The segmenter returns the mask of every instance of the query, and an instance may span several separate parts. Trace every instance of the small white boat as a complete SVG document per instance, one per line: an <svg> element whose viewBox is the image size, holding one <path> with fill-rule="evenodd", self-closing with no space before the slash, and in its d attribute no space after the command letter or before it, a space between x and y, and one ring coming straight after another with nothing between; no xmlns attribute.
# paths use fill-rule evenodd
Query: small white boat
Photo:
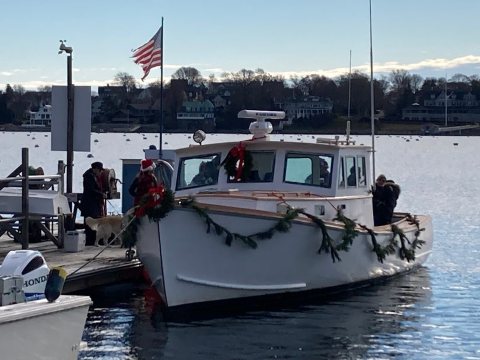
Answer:
<svg viewBox="0 0 480 360"><path fill-rule="evenodd" d="M60 295L63 284L57 268L50 272L43 256L40 252L32 250L16 250L8 252L0 267L0 345L2 349L2 358L9 359L77 359L81 339L89 307L92 302L89 296L74 296ZM47 285L50 278L50 286Z"/></svg>
<svg viewBox="0 0 480 360"><path fill-rule="evenodd" d="M298 293L319 291L323 294L359 286L412 270L425 262L431 252L433 236L431 218L427 215L395 214L392 224L374 227L371 190L372 183L371 146L357 145L352 140L319 139L314 143L269 140L271 125L263 119L281 117L283 112L241 111L239 116L257 118L249 127L255 136L239 144L230 142L192 146L175 151L171 190L175 192L175 207L157 222L145 216L141 217L136 232L136 246L137 252L167 308L229 300L247 299L260 296L284 296ZM198 176L199 168L212 172ZM242 156L245 164L243 170L239 166Z"/></svg>
<svg viewBox="0 0 480 360"><path fill-rule="evenodd" d="M50 303L45 299L23 303L4 306L0 306L0 346L2 350L2 359L20 360L27 359L56 359L60 360L77 359L82 335L89 307L92 302L88 296L74 296L62 295L54 302Z"/></svg>
<svg viewBox="0 0 480 360"><path fill-rule="evenodd" d="M33 214L55 216L71 213L66 196L55 190L49 190L29 189L29 213ZM22 213L22 189L19 187L7 187L0 190L0 213L13 214L18 214ZM31 176L31 178L38 178L41 176Z"/></svg>

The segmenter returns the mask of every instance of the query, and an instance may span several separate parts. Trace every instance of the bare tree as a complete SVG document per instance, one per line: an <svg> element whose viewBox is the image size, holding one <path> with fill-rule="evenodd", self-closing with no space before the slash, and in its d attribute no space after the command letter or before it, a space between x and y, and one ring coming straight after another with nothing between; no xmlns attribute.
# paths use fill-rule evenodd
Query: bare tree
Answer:
<svg viewBox="0 0 480 360"><path fill-rule="evenodd" d="M124 89L125 93L129 94L130 93L134 91L137 87L136 81L134 77L134 76L131 75L125 72L120 72L115 75L113 83L118 86L122 86Z"/></svg>
<svg viewBox="0 0 480 360"><path fill-rule="evenodd" d="M42 92L51 93L52 89L52 87L47 85L43 86L39 86L37 89L38 92Z"/></svg>
<svg viewBox="0 0 480 360"><path fill-rule="evenodd" d="M423 79L420 75L416 74L412 74L414 75L411 75L411 82L410 80L412 90L415 95L420 89L421 89L423 81Z"/></svg>
<svg viewBox="0 0 480 360"><path fill-rule="evenodd" d="M14 93L21 96L25 93L25 89L22 85L16 84L13 87L13 89Z"/></svg>
<svg viewBox="0 0 480 360"><path fill-rule="evenodd" d="M389 78L392 88L391 90L398 93L401 93L406 90L410 90L411 86L411 77L407 71L402 69L397 69L399 70L393 70L390 75Z"/></svg>
<svg viewBox="0 0 480 360"><path fill-rule="evenodd" d="M187 80L189 84L198 84L202 83L204 79L202 77L200 71L199 72L196 68L190 67L181 67L176 71L172 75L172 79L180 79Z"/></svg>

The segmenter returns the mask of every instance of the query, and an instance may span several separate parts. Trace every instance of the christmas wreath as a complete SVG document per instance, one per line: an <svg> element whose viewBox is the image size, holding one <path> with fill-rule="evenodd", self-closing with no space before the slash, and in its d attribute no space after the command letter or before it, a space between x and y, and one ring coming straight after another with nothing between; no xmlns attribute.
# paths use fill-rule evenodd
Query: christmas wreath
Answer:
<svg viewBox="0 0 480 360"><path fill-rule="evenodd" d="M130 248L136 244L136 235L138 226L142 217L147 216L150 221L158 222L160 219L165 217L174 207L174 194L170 189L166 189L161 185L156 187L149 189L148 193L142 197L138 205L134 208L134 212L128 217L128 225L125 231L122 239L123 246Z"/></svg>
<svg viewBox="0 0 480 360"><path fill-rule="evenodd" d="M162 185L149 189L148 193L143 196L135 210L135 217L142 217L147 215L150 221L157 221L166 216L168 212L172 210L174 206L174 195L172 191L168 189L165 189Z"/></svg>
<svg viewBox="0 0 480 360"><path fill-rule="evenodd" d="M247 151L244 144L241 142L232 148L229 152L226 157L221 164L224 168L229 180L233 180L235 182L240 182L245 181L249 177L252 167L252 157L249 151Z"/></svg>

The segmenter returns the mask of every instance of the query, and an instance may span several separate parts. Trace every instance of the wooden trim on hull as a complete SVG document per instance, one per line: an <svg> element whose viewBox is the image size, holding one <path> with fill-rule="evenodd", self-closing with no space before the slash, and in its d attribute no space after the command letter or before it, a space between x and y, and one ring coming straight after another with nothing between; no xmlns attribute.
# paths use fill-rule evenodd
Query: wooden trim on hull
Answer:
<svg viewBox="0 0 480 360"><path fill-rule="evenodd" d="M292 191L288 192L251 190L251 191L242 190L240 191L205 191L197 193L195 197L199 199L204 198L209 198L213 197L218 198L253 200L270 201L296 201L300 200L305 201L341 201L357 199L371 198L371 195L332 196L321 195L310 192L294 192Z"/></svg>
<svg viewBox="0 0 480 360"><path fill-rule="evenodd" d="M275 219L281 219L285 215L278 213L269 211L220 205L197 203L196 205L213 213L225 213L234 216L247 216L257 218L263 218L268 220ZM408 213L394 213L394 218L400 218L400 220L391 223L398 226L407 231L411 228L415 228L416 224L411 224L407 222L407 218ZM326 219L322 219L328 227L336 229L344 229L344 223L336 222ZM391 224L383 225L372 228L377 233L386 233L384 232L392 233ZM303 216L299 216L292 222L314 225L311 220ZM357 226L355 230L362 234L367 234L367 231ZM187 207L177 206L176 210L185 209L191 209ZM420 219L427 217L424 215L416 215Z"/></svg>

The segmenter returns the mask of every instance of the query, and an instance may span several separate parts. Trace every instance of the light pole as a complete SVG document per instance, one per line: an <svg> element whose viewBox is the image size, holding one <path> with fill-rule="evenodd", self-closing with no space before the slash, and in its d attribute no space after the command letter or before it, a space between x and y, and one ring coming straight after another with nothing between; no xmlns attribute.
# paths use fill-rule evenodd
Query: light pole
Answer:
<svg viewBox="0 0 480 360"><path fill-rule="evenodd" d="M73 150L74 116L74 90L72 82L72 58L73 48L65 46L66 40L60 40L59 55L64 52L68 54L67 59L67 162L66 166L67 170L66 191L68 197L72 192L73 168L73 162L74 154ZM73 230L75 226L73 216L66 221L65 226L67 230ZM72 210L72 203L69 201L70 210Z"/></svg>
<svg viewBox="0 0 480 360"><path fill-rule="evenodd" d="M74 91L72 81L72 58L73 48L65 46L66 40L60 40L59 54L62 54L64 52L68 54L67 59L67 165L66 163L67 170L66 193L71 195L72 191L73 167L73 143L74 121Z"/></svg>

